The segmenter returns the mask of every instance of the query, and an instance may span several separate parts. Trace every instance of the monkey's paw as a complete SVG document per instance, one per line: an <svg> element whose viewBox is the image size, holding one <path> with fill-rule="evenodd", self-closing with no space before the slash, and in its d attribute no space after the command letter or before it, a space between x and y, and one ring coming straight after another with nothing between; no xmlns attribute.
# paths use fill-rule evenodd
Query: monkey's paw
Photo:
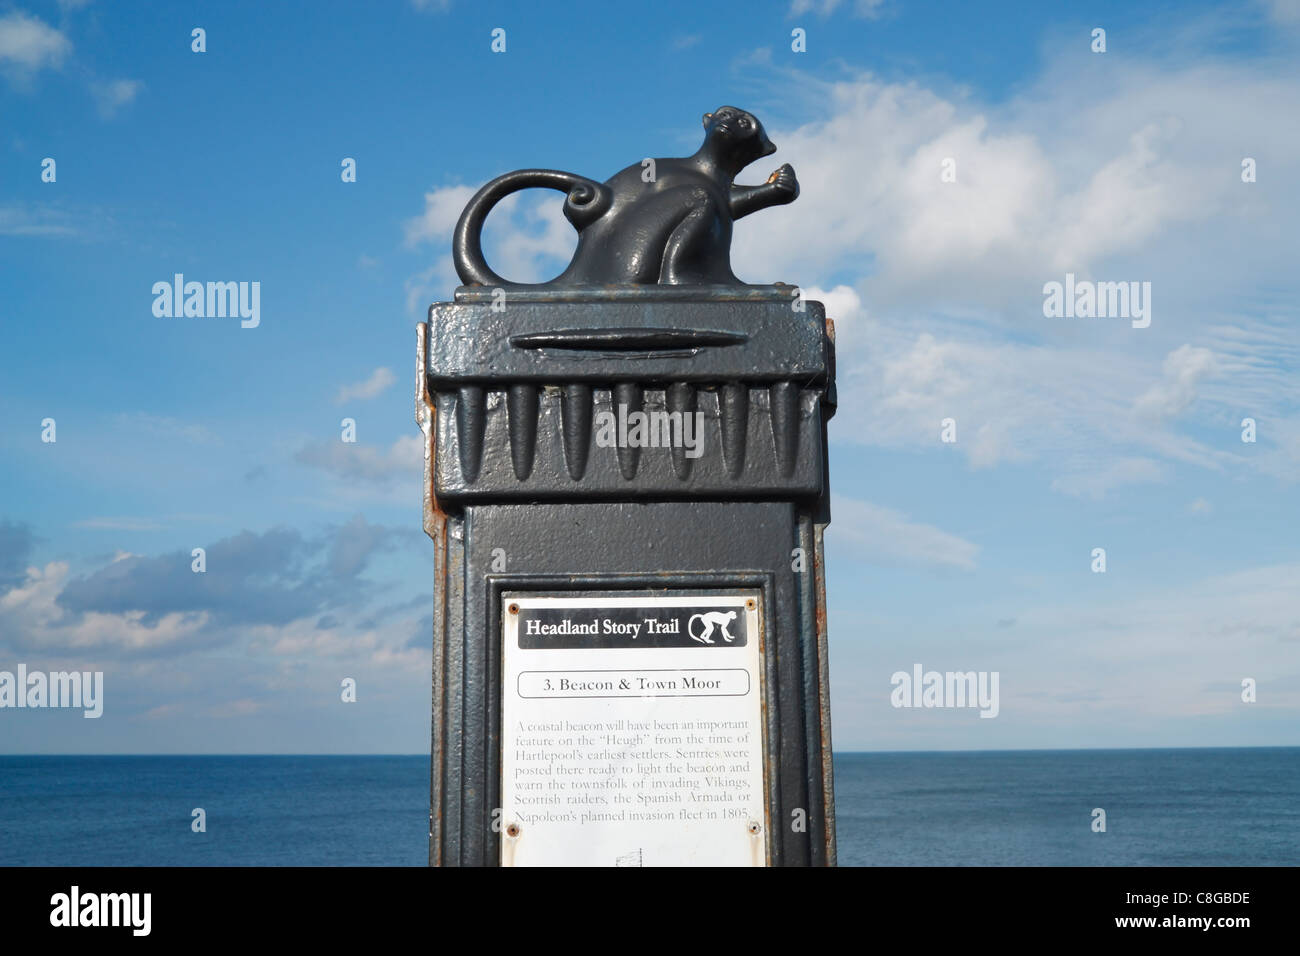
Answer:
<svg viewBox="0 0 1300 956"><path fill-rule="evenodd" d="M787 201L791 201L799 195L799 184L793 167L789 164L785 164L770 175L767 182L775 187L778 192L784 196L789 197Z"/></svg>

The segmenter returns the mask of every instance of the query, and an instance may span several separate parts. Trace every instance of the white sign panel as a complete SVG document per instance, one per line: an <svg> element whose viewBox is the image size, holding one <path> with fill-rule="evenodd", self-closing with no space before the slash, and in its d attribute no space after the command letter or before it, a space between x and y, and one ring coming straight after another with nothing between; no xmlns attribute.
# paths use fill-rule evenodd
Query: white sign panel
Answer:
<svg viewBox="0 0 1300 956"><path fill-rule="evenodd" d="M518 592L503 595L502 789L501 860L502 866L611 866L766 865L767 822L764 781L762 640L759 592L592 597Z"/></svg>

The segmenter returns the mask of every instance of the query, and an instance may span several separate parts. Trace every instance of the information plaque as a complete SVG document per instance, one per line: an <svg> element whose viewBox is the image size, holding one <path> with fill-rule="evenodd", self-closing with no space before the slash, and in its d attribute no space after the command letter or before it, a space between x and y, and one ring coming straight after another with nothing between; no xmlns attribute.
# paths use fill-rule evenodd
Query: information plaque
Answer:
<svg viewBox="0 0 1300 956"><path fill-rule="evenodd" d="M586 865L590 866L767 865L768 849L764 768L762 599L759 591L584 596L574 593L505 592L502 597L503 644L501 865L506 866Z"/></svg>

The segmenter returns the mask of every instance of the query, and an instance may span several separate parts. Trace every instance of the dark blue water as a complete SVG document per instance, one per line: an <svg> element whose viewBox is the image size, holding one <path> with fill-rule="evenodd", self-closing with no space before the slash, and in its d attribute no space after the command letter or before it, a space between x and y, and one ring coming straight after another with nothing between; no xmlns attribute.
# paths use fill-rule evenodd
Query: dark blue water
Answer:
<svg viewBox="0 0 1300 956"><path fill-rule="evenodd" d="M850 865L1300 865L1300 748L871 754L838 754L835 759L840 864ZM427 851L428 758L420 756L0 757L0 865L424 865ZM207 833L191 832L191 811L198 806L206 810ZM1106 809L1107 833L1092 832L1092 809Z"/></svg>
<svg viewBox="0 0 1300 956"><path fill-rule="evenodd" d="M1202 866L1300 865L1300 748L1207 749L983 752L836 755L835 761L840 865L919 865ZM1106 810L1106 833L1092 832L1093 808Z"/></svg>

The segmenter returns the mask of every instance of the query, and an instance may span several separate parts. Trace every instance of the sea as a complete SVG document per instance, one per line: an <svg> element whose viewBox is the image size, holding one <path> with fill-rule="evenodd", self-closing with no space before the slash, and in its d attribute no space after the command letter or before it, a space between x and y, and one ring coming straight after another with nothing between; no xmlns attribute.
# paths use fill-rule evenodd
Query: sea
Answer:
<svg viewBox="0 0 1300 956"><path fill-rule="evenodd" d="M835 754L838 861L843 866L1289 866L1300 865L1300 748L877 753ZM419 756L0 756L0 865L137 866L426 865L429 757ZM196 808L203 811L204 832L195 832Z"/></svg>

